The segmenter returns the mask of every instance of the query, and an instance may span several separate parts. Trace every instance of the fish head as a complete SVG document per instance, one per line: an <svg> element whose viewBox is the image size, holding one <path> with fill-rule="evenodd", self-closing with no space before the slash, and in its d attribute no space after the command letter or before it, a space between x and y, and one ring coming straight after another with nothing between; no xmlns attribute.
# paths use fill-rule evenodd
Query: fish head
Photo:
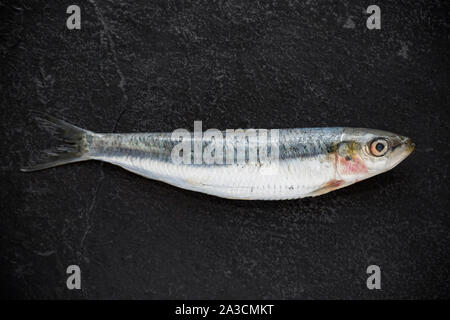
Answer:
<svg viewBox="0 0 450 320"><path fill-rule="evenodd" d="M385 131L370 129L346 128L335 148L335 156L336 170L341 179L349 184L362 180L387 171L393 168L411 154L415 146L410 138Z"/></svg>

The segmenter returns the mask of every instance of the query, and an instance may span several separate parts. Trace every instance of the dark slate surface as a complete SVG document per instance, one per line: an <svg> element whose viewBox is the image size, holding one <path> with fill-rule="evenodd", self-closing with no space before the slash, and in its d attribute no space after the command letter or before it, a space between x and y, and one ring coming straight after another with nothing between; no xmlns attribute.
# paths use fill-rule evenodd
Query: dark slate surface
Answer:
<svg viewBox="0 0 450 320"><path fill-rule="evenodd" d="M366 4L359 1L140 1L76 1L82 11L82 30L70 31L65 27L66 9L74 1L7 1L1 3L1 167L0 280L2 297L22 298L332 298L449 298L449 139L447 8L444 1L374 1ZM47 138L27 116L30 108L51 113L96 132L122 132L169 131L178 128L192 129L194 120L203 120L204 128L346 126L370 127L393 131L412 137L418 145L416 152L393 171L318 198L278 202L231 201L186 191L145 179L108 164L86 162L29 174L19 172L20 166L47 144ZM82 291L70 291L65 287L67 265L79 264L82 271ZM367 30L365 7L376 3L382 8L382 31ZM366 267L372 263L382 267L382 291L366 289Z"/></svg>

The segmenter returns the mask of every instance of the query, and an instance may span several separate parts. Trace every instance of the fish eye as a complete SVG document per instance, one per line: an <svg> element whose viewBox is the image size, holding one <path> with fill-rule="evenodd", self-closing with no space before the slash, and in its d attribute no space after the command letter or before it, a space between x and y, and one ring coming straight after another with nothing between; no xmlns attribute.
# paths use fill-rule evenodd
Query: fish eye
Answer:
<svg viewBox="0 0 450 320"><path fill-rule="evenodd" d="M374 140L370 143L370 151L373 156L380 157L386 154L389 148L388 142L384 139L379 138Z"/></svg>

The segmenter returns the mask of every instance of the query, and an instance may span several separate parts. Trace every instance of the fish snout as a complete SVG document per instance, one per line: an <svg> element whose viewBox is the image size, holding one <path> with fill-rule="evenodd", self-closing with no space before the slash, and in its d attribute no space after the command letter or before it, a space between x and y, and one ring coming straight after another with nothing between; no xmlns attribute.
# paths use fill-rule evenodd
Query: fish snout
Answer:
<svg viewBox="0 0 450 320"><path fill-rule="evenodd" d="M415 148L415 144L412 140L411 138L407 137L401 137L401 143L407 153L409 154L413 152Z"/></svg>
<svg viewBox="0 0 450 320"><path fill-rule="evenodd" d="M388 168L391 169L397 165L410 155L414 151L415 147L415 143L408 137L401 136L397 136L392 140L391 151L388 155L389 159L389 163Z"/></svg>

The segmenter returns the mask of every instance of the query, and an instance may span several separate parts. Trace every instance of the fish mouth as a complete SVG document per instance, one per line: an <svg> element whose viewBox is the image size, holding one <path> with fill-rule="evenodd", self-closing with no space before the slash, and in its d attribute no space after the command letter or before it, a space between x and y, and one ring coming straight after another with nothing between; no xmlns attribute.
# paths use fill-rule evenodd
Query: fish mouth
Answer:
<svg viewBox="0 0 450 320"><path fill-rule="evenodd" d="M402 149L400 150L405 151L409 154L408 155L413 152L415 148L415 144L410 138L401 136L397 136L399 137L393 139L391 147L392 151L398 151L395 149Z"/></svg>
<svg viewBox="0 0 450 320"><path fill-rule="evenodd" d="M410 155L415 149L415 143L409 138L407 138L407 141L405 145L406 145L406 149Z"/></svg>
<svg viewBox="0 0 450 320"><path fill-rule="evenodd" d="M407 156L413 152L415 148L415 144L410 138L406 137L401 137L401 140L398 146L402 146L404 150L405 153L406 151L406 156Z"/></svg>
<svg viewBox="0 0 450 320"><path fill-rule="evenodd" d="M410 155L414 150L415 148L415 144L410 138L406 137L401 137L401 136L396 139L396 140L392 146L391 145L392 150L391 157L390 155L391 160L390 167L391 169L397 165Z"/></svg>

